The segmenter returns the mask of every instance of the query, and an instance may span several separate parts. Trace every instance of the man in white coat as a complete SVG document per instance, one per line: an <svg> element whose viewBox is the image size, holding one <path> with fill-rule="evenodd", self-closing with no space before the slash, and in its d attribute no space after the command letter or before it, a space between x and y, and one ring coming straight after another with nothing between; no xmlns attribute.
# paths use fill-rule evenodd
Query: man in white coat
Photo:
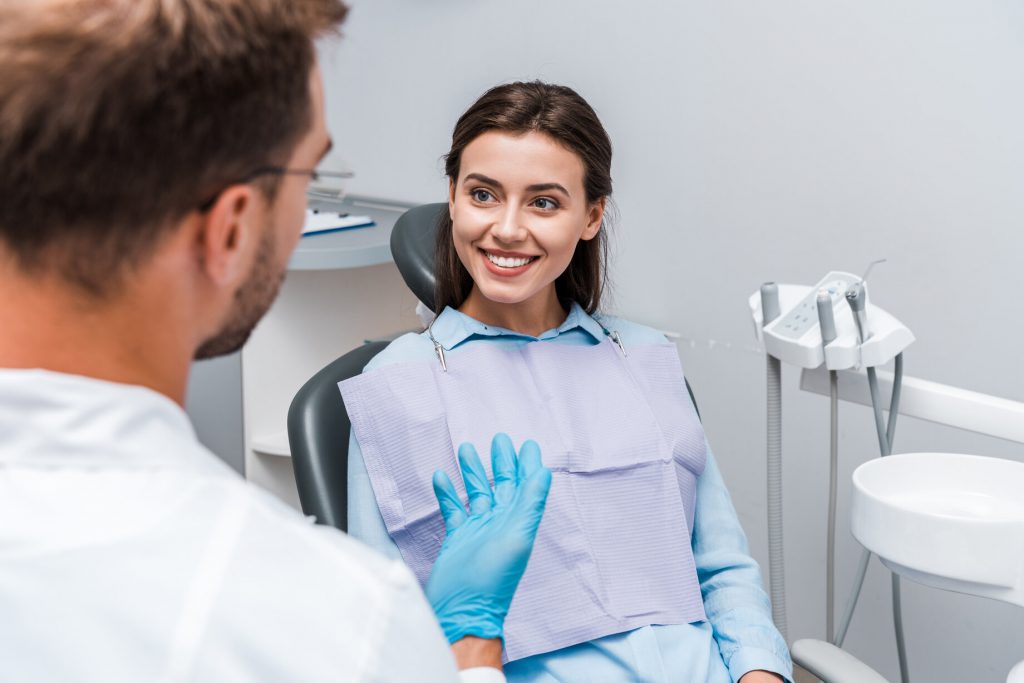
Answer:
<svg viewBox="0 0 1024 683"><path fill-rule="evenodd" d="M551 477L534 454L497 453L494 467L506 470L506 489L495 504L491 490L477 491L473 512L447 511L449 535L424 595L405 566L382 559L335 530L317 526L236 476L198 443L182 408L191 361L239 349L276 294L303 223L306 186L329 145L313 39L338 27L347 9L337 0L6 0L0 4L0 604L0 679L27 681L406 681L504 680L500 672L501 624L533 542Z"/></svg>

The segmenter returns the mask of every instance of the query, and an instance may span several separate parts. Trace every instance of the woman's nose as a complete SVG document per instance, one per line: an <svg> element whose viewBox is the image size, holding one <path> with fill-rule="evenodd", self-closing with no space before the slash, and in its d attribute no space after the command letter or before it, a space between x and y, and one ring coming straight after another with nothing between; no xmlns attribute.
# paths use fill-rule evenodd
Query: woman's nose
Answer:
<svg viewBox="0 0 1024 683"><path fill-rule="evenodd" d="M526 229L522 221L523 218L517 210L509 206L501 214L492 228L492 232L495 238L504 243L513 243L521 241L525 239Z"/></svg>

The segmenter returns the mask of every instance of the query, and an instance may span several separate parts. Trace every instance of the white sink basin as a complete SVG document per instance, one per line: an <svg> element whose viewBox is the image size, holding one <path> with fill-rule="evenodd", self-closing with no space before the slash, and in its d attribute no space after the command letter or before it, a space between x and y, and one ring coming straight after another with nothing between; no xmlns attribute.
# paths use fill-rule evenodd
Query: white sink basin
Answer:
<svg viewBox="0 0 1024 683"><path fill-rule="evenodd" d="M1001 600L1024 606L1024 463L989 457L943 453L916 453L895 455L867 462L854 471L851 528L856 539L892 570L915 581L938 588Z"/></svg>

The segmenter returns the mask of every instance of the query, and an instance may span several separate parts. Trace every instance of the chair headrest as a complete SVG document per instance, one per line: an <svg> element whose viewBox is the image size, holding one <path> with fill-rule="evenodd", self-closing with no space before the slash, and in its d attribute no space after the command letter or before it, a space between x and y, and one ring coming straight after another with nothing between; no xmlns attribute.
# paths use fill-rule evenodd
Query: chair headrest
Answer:
<svg viewBox="0 0 1024 683"><path fill-rule="evenodd" d="M393 258L405 282L419 300L429 308L434 310L435 288L435 242L439 219L448 211L448 204L443 202L423 205L408 210L397 220L391 234L390 247Z"/></svg>

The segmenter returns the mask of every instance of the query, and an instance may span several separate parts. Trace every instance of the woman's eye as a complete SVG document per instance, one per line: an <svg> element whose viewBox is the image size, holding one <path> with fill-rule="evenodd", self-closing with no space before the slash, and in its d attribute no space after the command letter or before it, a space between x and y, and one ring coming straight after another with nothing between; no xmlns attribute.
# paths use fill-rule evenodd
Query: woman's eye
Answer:
<svg viewBox="0 0 1024 683"><path fill-rule="evenodd" d="M491 193L486 190L480 189L474 189L471 193L471 197L476 201L481 202L485 202L489 201L494 197Z"/></svg>
<svg viewBox="0 0 1024 683"><path fill-rule="evenodd" d="M558 204L554 200L547 198L543 198L534 199L534 205L538 208L545 210L552 210L558 208Z"/></svg>

